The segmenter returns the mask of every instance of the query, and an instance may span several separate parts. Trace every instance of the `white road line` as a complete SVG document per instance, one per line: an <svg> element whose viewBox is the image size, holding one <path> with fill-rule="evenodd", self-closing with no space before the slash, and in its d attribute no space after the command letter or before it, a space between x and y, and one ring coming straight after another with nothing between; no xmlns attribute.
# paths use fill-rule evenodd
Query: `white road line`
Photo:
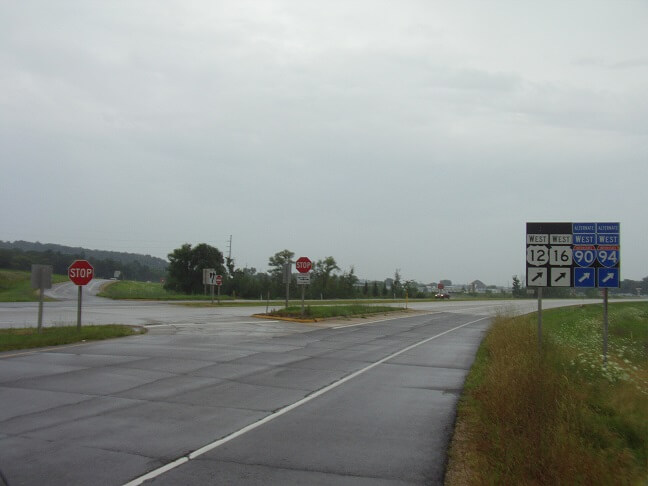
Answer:
<svg viewBox="0 0 648 486"><path fill-rule="evenodd" d="M389 318L385 319L359 323L332 327L332 329L340 329L345 328L362 326L371 324L375 324L389 321L393 320L410 318L437 313L439 311L426 311L410 316L404 317L402 316Z"/></svg>
<svg viewBox="0 0 648 486"><path fill-rule="evenodd" d="M418 342L390 355L323 388L294 403L283 408L254 423L247 426L222 438L204 446L191 453L135 479L123 485L126 486L139 486L145 481L159 476L224 444L264 425L336 388L381 364L430 341L464 327L491 318L487 317L482 318L460 325Z"/></svg>

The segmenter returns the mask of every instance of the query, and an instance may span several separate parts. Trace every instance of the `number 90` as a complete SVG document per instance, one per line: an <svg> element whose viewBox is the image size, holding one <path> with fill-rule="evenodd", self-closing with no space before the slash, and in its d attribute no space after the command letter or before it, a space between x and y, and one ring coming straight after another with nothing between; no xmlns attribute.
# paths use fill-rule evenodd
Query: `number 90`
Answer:
<svg viewBox="0 0 648 486"><path fill-rule="evenodd" d="M579 266L589 266L595 261L596 255L594 251L590 250L576 250L573 255L576 262Z"/></svg>

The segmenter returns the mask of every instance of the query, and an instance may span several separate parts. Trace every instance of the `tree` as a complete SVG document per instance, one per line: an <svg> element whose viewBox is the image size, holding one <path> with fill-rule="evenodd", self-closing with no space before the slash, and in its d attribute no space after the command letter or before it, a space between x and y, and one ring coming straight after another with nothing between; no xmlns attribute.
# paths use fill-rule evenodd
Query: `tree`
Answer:
<svg viewBox="0 0 648 486"><path fill-rule="evenodd" d="M316 261L314 265L312 274L313 284L312 286L316 293L318 293L326 298L331 297L331 280L333 272L340 269L332 256L328 256L321 260Z"/></svg>
<svg viewBox="0 0 648 486"><path fill-rule="evenodd" d="M340 288L338 297L345 298L350 298L355 296L355 285L359 278L355 275L355 271L353 266L351 266L348 272L344 272L340 279Z"/></svg>
<svg viewBox="0 0 648 486"><path fill-rule="evenodd" d="M284 264L291 263L295 253L287 249L281 251L276 253L271 257L269 259L268 264L270 268L269 271L271 278L272 295L276 296L283 295L286 287L283 281L283 272Z"/></svg>
<svg viewBox="0 0 648 486"><path fill-rule="evenodd" d="M513 297L522 297L523 293L520 278L516 275L515 274L512 278L513 283L512 286L512 293Z"/></svg>
<svg viewBox="0 0 648 486"><path fill-rule="evenodd" d="M409 298L414 298L417 296L418 292L418 287L417 283L413 280L407 280L404 284L404 288Z"/></svg>
<svg viewBox="0 0 648 486"><path fill-rule="evenodd" d="M190 244L186 243L168 255L169 263L167 280L164 286L165 289L189 294L201 292L203 287L202 278L202 270L206 268L214 268L219 275L225 272L223 254L218 249L209 245L202 243L193 248Z"/></svg>
<svg viewBox="0 0 648 486"><path fill-rule="evenodd" d="M393 281L392 286L392 291L395 297L402 297L402 292L401 277L399 269L396 269L395 272Z"/></svg>
<svg viewBox="0 0 648 486"><path fill-rule="evenodd" d="M269 276L265 273L257 273L256 268L251 268L235 269L231 277L224 286L226 293L235 294L243 298L257 298L266 296L269 288Z"/></svg>
<svg viewBox="0 0 648 486"><path fill-rule="evenodd" d="M286 248L269 258L268 264L270 268L270 273L273 277L277 278L281 278L283 274L283 268L285 264L291 262L295 254L291 251Z"/></svg>

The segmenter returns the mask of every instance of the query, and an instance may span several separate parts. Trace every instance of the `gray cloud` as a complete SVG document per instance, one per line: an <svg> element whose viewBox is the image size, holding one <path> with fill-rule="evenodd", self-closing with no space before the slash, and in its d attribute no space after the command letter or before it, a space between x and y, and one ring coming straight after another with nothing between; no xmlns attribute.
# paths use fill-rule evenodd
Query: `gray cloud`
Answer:
<svg viewBox="0 0 648 486"><path fill-rule="evenodd" d="M624 276L637 279L648 275L648 266L637 241L647 236L642 202L648 127L646 7L639 1L617 10L601 2L530 6L503 1L496 7L464 2L442 5L425 2L329 2L319 5L295 1L167 2L111 2L110 6L85 2L19 2L0 6L0 217L3 239L29 239L164 255L184 242L209 242L222 248L233 233L236 262L265 269L268 256L286 247L317 259L331 254L365 278L384 278L400 267L404 277L427 281L443 278L504 284L524 269L522 234L527 220L622 220Z"/></svg>

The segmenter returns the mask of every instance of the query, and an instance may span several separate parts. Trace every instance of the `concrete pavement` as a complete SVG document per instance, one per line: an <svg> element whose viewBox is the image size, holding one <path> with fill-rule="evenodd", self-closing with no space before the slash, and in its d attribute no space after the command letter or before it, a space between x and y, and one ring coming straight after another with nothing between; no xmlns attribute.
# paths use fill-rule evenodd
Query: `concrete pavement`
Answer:
<svg viewBox="0 0 648 486"><path fill-rule="evenodd" d="M0 467L11 484L97 484L116 485L142 481L147 473L191 455L194 459L151 480L163 484L363 484L427 484L441 481L447 443L451 433L456 401L474 352L487 325L489 317L455 313L435 313L361 324L342 322L340 328L309 329L294 324L272 323L274 334L217 333L218 323L212 324L212 332L182 331L165 326L153 328L149 334L118 340L73 346L26 354L4 353L0 359L0 448L3 452ZM195 451L248 427L253 429L198 457Z"/></svg>

